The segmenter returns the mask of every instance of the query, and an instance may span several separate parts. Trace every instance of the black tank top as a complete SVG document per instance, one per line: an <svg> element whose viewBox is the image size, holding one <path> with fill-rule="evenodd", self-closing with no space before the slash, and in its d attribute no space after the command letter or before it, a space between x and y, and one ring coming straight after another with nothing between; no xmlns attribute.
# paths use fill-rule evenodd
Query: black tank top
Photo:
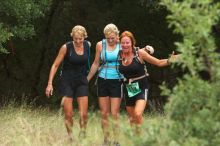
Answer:
<svg viewBox="0 0 220 146"><path fill-rule="evenodd" d="M129 65L125 66L123 65L121 60L118 62L120 63L119 68L120 73L122 73L123 74L125 78L130 79L128 78L133 78L141 76L145 74L144 66L145 65L140 63L136 60L139 58L135 57L137 58L133 58L132 62Z"/></svg>
<svg viewBox="0 0 220 146"><path fill-rule="evenodd" d="M119 61L119 72L124 75L124 76L127 80L125 83L127 83L128 82L128 79L133 78L139 77L145 75L145 73L146 73L144 68L145 68L144 64L141 64L137 59L139 58L135 57L129 65L125 66L122 64L122 60ZM149 84L147 78L148 77L145 77L141 79L134 82L138 82L141 89L143 90L149 88Z"/></svg>
<svg viewBox="0 0 220 146"><path fill-rule="evenodd" d="M63 73L65 76L65 72L71 72L71 75L75 76L84 75L86 76L87 74L87 69L88 57L89 57L88 53L88 49L85 43L87 43L88 42L84 42L84 51L83 55L78 55L75 51L74 47L73 42L67 42L66 44L67 50L63 63Z"/></svg>

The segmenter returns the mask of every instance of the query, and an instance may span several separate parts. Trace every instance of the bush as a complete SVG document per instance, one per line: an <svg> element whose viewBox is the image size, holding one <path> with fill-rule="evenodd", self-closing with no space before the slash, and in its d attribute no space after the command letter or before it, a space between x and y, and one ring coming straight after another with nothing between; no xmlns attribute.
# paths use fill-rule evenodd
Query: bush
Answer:
<svg viewBox="0 0 220 146"><path fill-rule="evenodd" d="M220 76L220 61L219 63L220 55L216 51L216 46L212 32L212 26L216 24L218 21L220 13L220 4L216 3L211 0L196 1L192 0L179 1L167 0L162 0L161 4L167 7L171 14L167 16L170 25L170 27L174 28L174 33L182 34L183 38L182 42L176 42L177 49L181 52L181 56L178 62L182 67L182 69L189 71L184 76L172 90L168 90L165 86L162 87L164 95L168 95L170 99L169 103L165 106L165 111L167 115L167 121L155 126L153 130L146 129L145 135L151 135L151 137L147 136L144 140L138 142L137 144L142 146L146 145L159 146L157 145L172 146L215 146L220 145L220 113L219 115L220 107L220 89L219 91L220 83L219 84ZM208 78L204 79L201 75L201 72L205 72Z"/></svg>

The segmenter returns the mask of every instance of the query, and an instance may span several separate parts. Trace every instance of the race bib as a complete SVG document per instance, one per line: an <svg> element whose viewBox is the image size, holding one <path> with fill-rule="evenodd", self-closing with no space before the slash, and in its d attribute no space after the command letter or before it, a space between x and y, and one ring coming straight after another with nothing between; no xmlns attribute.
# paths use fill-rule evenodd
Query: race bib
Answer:
<svg viewBox="0 0 220 146"><path fill-rule="evenodd" d="M126 87L128 94L129 97L132 97L136 95L141 92L141 88L140 90L138 82L134 82L136 83L127 84Z"/></svg>

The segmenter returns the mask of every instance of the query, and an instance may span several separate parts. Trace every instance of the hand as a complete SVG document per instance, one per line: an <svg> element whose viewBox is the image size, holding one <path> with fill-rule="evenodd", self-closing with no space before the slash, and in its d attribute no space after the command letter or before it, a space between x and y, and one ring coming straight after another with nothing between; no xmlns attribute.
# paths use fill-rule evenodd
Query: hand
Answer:
<svg viewBox="0 0 220 146"><path fill-rule="evenodd" d="M152 55L154 52L154 48L152 46L148 45L147 46L146 44L145 49L148 53Z"/></svg>
<svg viewBox="0 0 220 146"><path fill-rule="evenodd" d="M168 59L168 64L172 63L173 62L177 61L177 59L181 56L179 55L175 55L175 54L174 50L171 55Z"/></svg>
<svg viewBox="0 0 220 146"><path fill-rule="evenodd" d="M52 84L48 84L48 85L45 92L46 96L49 97L53 95L53 88Z"/></svg>

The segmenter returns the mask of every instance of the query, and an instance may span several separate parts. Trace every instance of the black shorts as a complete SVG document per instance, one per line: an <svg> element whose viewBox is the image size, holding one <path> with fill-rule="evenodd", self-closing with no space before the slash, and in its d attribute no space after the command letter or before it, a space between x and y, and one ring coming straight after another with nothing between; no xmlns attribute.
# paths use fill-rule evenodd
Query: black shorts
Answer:
<svg viewBox="0 0 220 146"><path fill-rule="evenodd" d="M140 86L141 91L140 93L132 97L129 97L128 94L126 87L127 82L125 82L125 84L123 86L123 91L126 104L126 106L135 106L136 101L139 100L143 100L147 101L148 97L149 85L147 78L147 77L144 78L137 81L139 84L139 88Z"/></svg>
<svg viewBox="0 0 220 146"><path fill-rule="evenodd" d="M126 95L125 93L125 98L126 106L135 106L136 101L139 100L143 100L147 101L148 95L148 89L145 89L143 90L138 94L132 97L128 97L127 93Z"/></svg>
<svg viewBox="0 0 220 146"><path fill-rule="evenodd" d="M118 79L106 79L99 77L98 78L98 86L97 91L98 97L107 97L105 96L114 97L120 97L121 99L122 91L122 81Z"/></svg>
<svg viewBox="0 0 220 146"><path fill-rule="evenodd" d="M61 97L65 96L75 98L75 97L88 96L89 89L88 86L88 81L86 76L80 76L80 77L76 79L64 76L61 76L60 78L59 89L59 93Z"/></svg>

